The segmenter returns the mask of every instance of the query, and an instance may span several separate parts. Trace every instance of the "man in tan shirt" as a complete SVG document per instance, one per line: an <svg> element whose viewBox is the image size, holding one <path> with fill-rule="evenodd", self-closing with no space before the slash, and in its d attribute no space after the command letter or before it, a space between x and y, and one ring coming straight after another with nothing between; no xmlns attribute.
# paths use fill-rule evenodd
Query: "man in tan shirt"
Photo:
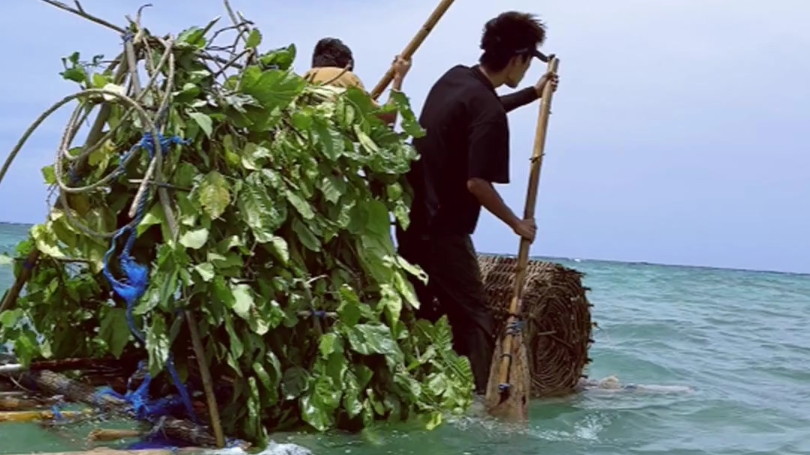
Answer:
<svg viewBox="0 0 810 455"><path fill-rule="evenodd" d="M313 52L312 68L302 76L311 83L326 84L331 86L344 88L355 87L365 91L364 85L354 72L354 62L352 52L343 42L335 38L324 38L317 43ZM410 62L397 56L393 64L394 70L394 76L391 87L392 91L401 91L403 81L410 68ZM396 120L396 113L379 114L379 118L389 124L393 124Z"/></svg>

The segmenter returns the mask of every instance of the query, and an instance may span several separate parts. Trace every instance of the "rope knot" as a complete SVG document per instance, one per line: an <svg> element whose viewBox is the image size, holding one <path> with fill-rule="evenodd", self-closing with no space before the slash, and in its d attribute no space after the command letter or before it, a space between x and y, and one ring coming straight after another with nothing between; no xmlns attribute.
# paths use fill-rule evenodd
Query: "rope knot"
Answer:
<svg viewBox="0 0 810 455"><path fill-rule="evenodd" d="M144 295L147 289L149 271L147 267L134 261L133 258L127 255L123 255L120 260L120 267L125 279L121 280L116 279L109 270L109 262L105 260L103 266L103 272L108 281L116 294L123 299L124 299L128 306L133 304Z"/></svg>
<svg viewBox="0 0 810 455"><path fill-rule="evenodd" d="M165 155L172 144L187 145L191 142L175 135L167 137L159 133L158 134L158 140L162 153ZM148 151L150 158L154 156L155 150L155 141L151 132L145 132L143 135L139 145Z"/></svg>
<svg viewBox="0 0 810 455"><path fill-rule="evenodd" d="M508 324L506 330L509 335L516 335L520 333L526 326L526 322L522 320L515 320Z"/></svg>

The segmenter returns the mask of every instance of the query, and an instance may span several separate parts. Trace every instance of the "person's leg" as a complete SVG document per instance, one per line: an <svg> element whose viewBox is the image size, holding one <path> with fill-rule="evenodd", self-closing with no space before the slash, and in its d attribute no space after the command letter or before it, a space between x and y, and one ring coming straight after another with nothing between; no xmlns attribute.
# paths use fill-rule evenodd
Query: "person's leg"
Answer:
<svg viewBox="0 0 810 455"><path fill-rule="evenodd" d="M468 357L475 377L476 393L485 393L494 349L494 319L487 301L478 260L470 236L465 235L435 239L433 243L433 254L436 262L435 266L436 270L431 278L431 283L442 307L447 311L453 331L457 352Z"/></svg>

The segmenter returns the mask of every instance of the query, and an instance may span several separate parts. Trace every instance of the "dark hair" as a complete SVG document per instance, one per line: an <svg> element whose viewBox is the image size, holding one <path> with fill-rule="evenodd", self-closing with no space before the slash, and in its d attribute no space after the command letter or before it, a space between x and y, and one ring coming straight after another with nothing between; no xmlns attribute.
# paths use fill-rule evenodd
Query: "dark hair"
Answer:
<svg viewBox="0 0 810 455"><path fill-rule="evenodd" d="M316 45L313 52L312 63L312 68L325 67L335 67L344 68L348 66L350 70L353 69L354 63L351 49L340 40L335 38L322 38Z"/></svg>
<svg viewBox="0 0 810 455"><path fill-rule="evenodd" d="M519 55L525 59L531 58L537 47L545 41L546 35L546 25L532 14L511 11L503 13L487 22L484 27L480 47L484 52L478 60L481 65L492 71L501 71L507 66L512 57Z"/></svg>

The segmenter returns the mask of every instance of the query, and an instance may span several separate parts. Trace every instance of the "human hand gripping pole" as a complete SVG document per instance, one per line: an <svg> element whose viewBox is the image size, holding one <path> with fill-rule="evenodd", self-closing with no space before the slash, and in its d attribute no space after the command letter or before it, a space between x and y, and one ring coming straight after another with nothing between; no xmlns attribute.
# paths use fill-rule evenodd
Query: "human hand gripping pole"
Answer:
<svg viewBox="0 0 810 455"><path fill-rule="evenodd" d="M496 343L486 395L487 413L511 421L528 421L528 406L531 383L526 347L520 331L522 323L519 319L529 257L530 240L521 238L514 280L515 289L510 305L506 331L502 339ZM546 84L543 91L536 131L524 215L524 219L534 219L536 202L551 104L554 90L551 84ZM548 73L556 73L560 61L551 54L548 58Z"/></svg>
<svg viewBox="0 0 810 455"><path fill-rule="evenodd" d="M410 60L429 34L437 24L441 18L453 3L454 0L442 0L431 14L427 20L399 56L401 58L405 60ZM392 81L395 74L394 66L392 65L375 87L370 91L370 97L376 101Z"/></svg>

